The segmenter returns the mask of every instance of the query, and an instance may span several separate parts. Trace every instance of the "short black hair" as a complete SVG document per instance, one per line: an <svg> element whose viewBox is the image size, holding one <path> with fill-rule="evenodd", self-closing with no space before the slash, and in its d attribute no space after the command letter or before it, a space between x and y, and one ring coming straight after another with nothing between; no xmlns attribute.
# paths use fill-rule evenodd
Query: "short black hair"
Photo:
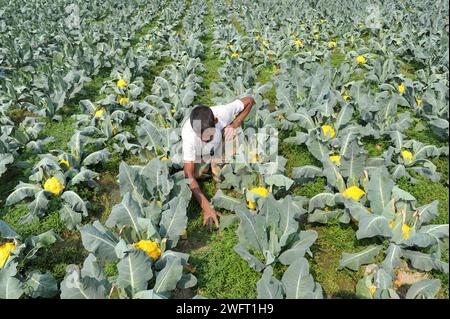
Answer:
<svg viewBox="0 0 450 319"><path fill-rule="evenodd" d="M196 133L200 133L201 134L206 130L210 128L214 128L215 126L215 122L214 115L212 111L209 107L202 105L197 105L191 112L190 116L190 120L191 126ZM198 127L194 127L194 121L200 121L200 132L198 132Z"/></svg>

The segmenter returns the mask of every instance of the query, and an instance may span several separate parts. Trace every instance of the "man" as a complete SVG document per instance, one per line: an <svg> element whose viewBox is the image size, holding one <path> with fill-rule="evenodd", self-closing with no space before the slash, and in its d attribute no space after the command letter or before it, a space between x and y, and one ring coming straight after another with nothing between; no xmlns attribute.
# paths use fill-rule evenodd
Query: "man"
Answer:
<svg viewBox="0 0 450 319"><path fill-rule="evenodd" d="M251 96L236 100L230 104L215 106L210 108L206 106L196 106L192 111L189 118L184 124L182 130L184 171L186 178L193 179L189 187L203 211L203 225L212 226L213 222L217 228L219 227L218 214L210 205L209 201L200 189L197 179L203 175L210 167L215 183L219 181L218 176L220 172L220 167L218 163L222 161L223 146L228 145L230 141L233 146L231 154L229 147L225 147L225 160L235 152L234 143L236 135L236 129L240 127L251 110L255 100Z"/></svg>

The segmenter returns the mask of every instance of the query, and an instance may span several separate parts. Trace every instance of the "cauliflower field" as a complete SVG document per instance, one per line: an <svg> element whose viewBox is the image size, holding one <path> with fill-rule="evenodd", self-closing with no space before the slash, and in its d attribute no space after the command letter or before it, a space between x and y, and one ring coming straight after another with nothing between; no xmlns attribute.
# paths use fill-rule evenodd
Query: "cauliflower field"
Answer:
<svg viewBox="0 0 450 319"><path fill-rule="evenodd" d="M449 5L447 1L376 1L210 0L50 1L0 0L0 298L448 298L448 213ZM276 161L266 154L253 152L248 163L229 163L223 167L217 193L212 179L200 182L202 190L221 215L219 232L202 227L202 215L182 171L181 122L196 104L219 105L252 94L256 103L242 126L260 131L277 129L277 135L257 135L262 145L278 137Z"/></svg>

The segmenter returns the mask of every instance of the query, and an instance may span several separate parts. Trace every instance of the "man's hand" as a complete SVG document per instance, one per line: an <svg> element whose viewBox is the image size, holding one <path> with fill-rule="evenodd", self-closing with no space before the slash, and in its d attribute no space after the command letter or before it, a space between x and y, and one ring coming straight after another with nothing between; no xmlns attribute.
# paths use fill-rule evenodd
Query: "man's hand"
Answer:
<svg viewBox="0 0 450 319"><path fill-rule="evenodd" d="M240 99L244 105L244 107L253 106L255 102L254 98L252 96L248 96Z"/></svg>
<svg viewBox="0 0 450 319"><path fill-rule="evenodd" d="M189 184L189 188L190 188L194 196L197 200L200 206L204 212L204 220L203 225L207 225L211 227L214 223L216 226L216 228L219 228L219 224L218 217L216 217L221 215L215 211L210 205L208 200L201 190L197 181L194 176L195 168L195 162L184 162L184 167L185 177L192 180L191 184Z"/></svg>
<svg viewBox="0 0 450 319"><path fill-rule="evenodd" d="M209 226L210 230L213 224L215 224L216 228L219 229L219 225L218 216L220 216L220 214L210 207L207 207L204 211L203 222L203 226Z"/></svg>
<svg viewBox="0 0 450 319"><path fill-rule="evenodd" d="M236 135L236 129L233 124L232 122L231 124L227 125L224 129L224 133L225 141L232 141Z"/></svg>

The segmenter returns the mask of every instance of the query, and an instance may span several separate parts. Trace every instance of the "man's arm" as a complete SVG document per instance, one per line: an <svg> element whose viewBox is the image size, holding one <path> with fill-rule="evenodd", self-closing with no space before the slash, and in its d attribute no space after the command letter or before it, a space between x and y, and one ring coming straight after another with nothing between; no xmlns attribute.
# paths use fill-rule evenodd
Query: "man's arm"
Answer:
<svg viewBox="0 0 450 319"><path fill-rule="evenodd" d="M230 125L231 127L235 129L241 126L245 119L248 115L250 113L251 109L254 104L254 98L250 96L249 96L241 99L240 99L243 104L244 104L244 108L236 117Z"/></svg>
<svg viewBox="0 0 450 319"><path fill-rule="evenodd" d="M224 128L224 132L225 140L229 141L233 139L235 137L236 133L236 129L241 126L243 122L250 112L253 105L254 105L254 101L253 97L252 98L251 96L240 99L241 101L244 105L244 109L240 112L232 122Z"/></svg>
<svg viewBox="0 0 450 319"><path fill-rule="evenodd" d="M209 201L206 197L201 190L197 181L194 176L195 168L195 162L184 162L184 169L185 177L192 180L191 184L188 185L203 211L204 213L203 225L212 225L213 222L216 226L216 228L219 228L219 224L217 216L217 212L210 206Z"/></svg>

